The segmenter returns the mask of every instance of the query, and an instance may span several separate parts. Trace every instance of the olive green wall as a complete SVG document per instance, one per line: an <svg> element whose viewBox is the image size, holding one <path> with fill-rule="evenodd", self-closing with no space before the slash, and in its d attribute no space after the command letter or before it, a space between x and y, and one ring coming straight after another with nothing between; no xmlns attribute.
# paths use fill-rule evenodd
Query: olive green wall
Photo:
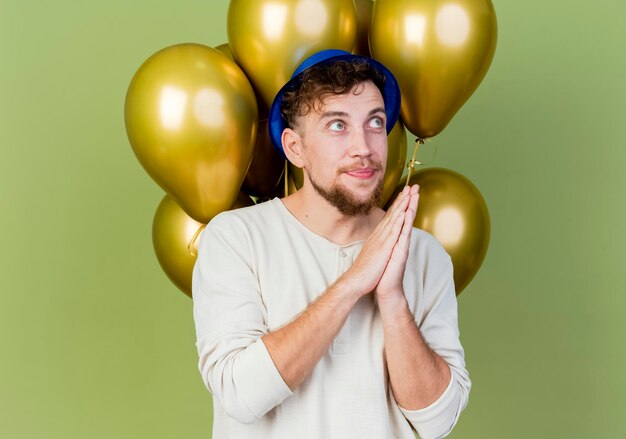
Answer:
<svg viewBox="0 0 626 439"><path fill-rule="evenodd" d="M209 438L211 402L197 371L191 303L161 272L151 247L151 220L162 193L137 163L124 133L123 100L132 74L149 55L166 46L184 41L216 45L226 42L226 1L132 2L0 1L0 247L0 349L0 430L5 438ZM459 298L461 332L473 385L470 402L452 438L610 438L626 436L625 314L626 222L626 109L626 32L622 28L626 5L622 0L591 3L578 0L495 1L500 38L494 62L481 87L436 140L438 151L435 164L462 172L481 189L492 217L492 242L482 270Z"/></svg>

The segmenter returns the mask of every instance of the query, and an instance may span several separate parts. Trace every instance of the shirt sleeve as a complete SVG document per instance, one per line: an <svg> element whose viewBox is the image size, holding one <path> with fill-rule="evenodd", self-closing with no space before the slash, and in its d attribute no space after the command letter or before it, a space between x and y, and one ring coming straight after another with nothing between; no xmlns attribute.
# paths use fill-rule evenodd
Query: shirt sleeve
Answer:
<svg viewBox="0 0 626 439"><path fill-rule="evenodd" d="M268 333L266 322L266 310L262 300L257 279L254 274L250 246L246 237L247 231L242 227L236 227L238 217L219 215L207 225L201 236L192 284L194 321L195 321L199 361L198 365L204 384L222 406L228 415L243 423L253 423L291 395L291 391L278 372L261 338Z"/></svg>
<svg viewBox="0 0 626 439"><path fill-rule="evenodd" d="M422 335L429 346L448 363L451 373L451 379L446 389L438 399L431 405L419 410L406 410L400 407L401 411L417 432L422 439L442 438L448 435L456 424L462 411L467 404L471 385L468 372L465 367L464 351L460 342L460 336L458 326L458 318L457 303L453 277L453 266L450 258L442 247L438 246L434 256L435 262L431 261L427 264L428 268L439 267L440 273L434 277L428 275L424 277L423 310L420 321L416 320Z"/></svg>

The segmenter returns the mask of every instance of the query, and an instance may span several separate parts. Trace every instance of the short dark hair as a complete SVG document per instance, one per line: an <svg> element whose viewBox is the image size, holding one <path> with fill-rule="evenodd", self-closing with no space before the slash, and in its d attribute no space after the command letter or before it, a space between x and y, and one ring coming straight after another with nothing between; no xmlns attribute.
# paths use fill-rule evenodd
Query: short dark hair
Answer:
<svg viewBox="0 0 626 439"><path fill-rule="evenodd" d="M338 60L327 63L315 65L308 68L300 75L300 79L289 90L285 91L282 99L281 114L290 129L295 127L297 118L307 115L311 110L319 108L324 102L325 98L331 95L340 95L348 93L357 85L370 80L383 93L385 76L364 59L357 59L352 61Z"/></svg>

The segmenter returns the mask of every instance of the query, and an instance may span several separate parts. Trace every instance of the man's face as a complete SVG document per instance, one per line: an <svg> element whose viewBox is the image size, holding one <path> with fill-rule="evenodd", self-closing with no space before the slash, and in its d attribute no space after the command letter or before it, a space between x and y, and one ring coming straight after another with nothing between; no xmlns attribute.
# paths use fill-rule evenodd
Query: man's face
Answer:
<svg viewBox="0 0 626 439"><path fill-rule="evenodd" d="M302 139L305 177L319 194L342 213L353 216L366 214L379 203L382 191L387 151L386 115L382 96L379 89L370 81L356 85L348 94L327 96L322 106L313 110L298 121L298 130Z"/></svg>

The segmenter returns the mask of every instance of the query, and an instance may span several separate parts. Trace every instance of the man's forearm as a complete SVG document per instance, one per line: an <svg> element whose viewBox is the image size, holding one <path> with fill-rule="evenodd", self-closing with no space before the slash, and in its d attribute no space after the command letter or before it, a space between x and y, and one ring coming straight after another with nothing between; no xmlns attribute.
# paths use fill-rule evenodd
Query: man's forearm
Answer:
<svg viewBox="0 0 626 439"><path fill-rule="evenodd" d="M332 286L295 319L284 327L266 335L262 339L269 353L281 376L291 390L297 388L311 372L315 366L326 352L345 322L352 308L360 296L354 293L344 286L340 281Z"/></svg>
<svg viewBox="0 0 626 439"><path fill-rule="evenodd" d="M443 359L428 346L414 320L403 294L398 296L393 300L379 301L378 305L383 323L385 343L385 352L389 373L391 386L397 403L403 408L409 410L416 410L424 408L436 401L443 393L449 384L451 377L449 366Z"/></svg>

